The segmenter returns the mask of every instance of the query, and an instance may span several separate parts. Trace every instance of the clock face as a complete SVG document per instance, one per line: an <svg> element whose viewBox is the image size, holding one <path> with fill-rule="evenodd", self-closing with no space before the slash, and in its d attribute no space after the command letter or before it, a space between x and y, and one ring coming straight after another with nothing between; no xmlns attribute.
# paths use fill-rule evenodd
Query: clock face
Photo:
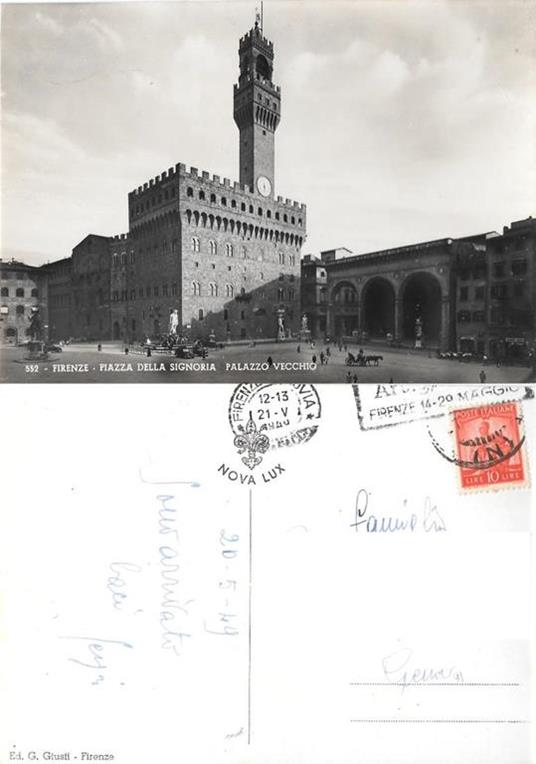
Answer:
<svg viewBox="0 0 536 764"><path fill-rule="evenodd" d="M271 182L267 177L263 176L259 176L257 182L257 187L260 194L266 197L270 195L271 191Z"/></svg>

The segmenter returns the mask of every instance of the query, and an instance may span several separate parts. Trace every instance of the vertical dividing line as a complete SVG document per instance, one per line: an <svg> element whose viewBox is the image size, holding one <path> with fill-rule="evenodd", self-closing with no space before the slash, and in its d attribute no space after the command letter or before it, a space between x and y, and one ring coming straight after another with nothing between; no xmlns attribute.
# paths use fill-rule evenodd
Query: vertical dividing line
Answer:
<svg viewBox="0 0 536 764"><path fill-rule="evenodd" d="M248 680L247 719L247 738L248 746L251 742L251 710L252 666L252 555L253 551L252 536L252 490L250 487L249 492L249 577L248 600Z"/></svg>

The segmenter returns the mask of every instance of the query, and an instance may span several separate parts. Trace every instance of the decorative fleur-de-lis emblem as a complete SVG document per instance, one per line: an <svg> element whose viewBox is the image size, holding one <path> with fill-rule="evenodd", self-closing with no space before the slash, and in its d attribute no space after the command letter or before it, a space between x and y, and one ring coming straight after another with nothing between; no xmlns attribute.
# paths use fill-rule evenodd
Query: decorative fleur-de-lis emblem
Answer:
<svg viewBox="0 0 536 764"><path fill-rule="evenodd" d="M250 411L248 422L245 428L240 424L238 428L241 432L234 437L234 444L240 454L247 452L246 456L242 456L242 462L251 469L261 463L263 457L256 454L265 454L269 447L269 437L261 431L268 429L265 423L258 429Z"/></svg>

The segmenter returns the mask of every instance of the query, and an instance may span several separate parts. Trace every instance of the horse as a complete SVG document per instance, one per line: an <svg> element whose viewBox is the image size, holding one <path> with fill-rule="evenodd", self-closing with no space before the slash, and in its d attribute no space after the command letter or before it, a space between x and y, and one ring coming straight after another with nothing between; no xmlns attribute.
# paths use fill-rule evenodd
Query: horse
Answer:
<svg viewBox="0 0 536 764"><path fill-rule="evenodd" d="M379 366L380 362L384 360L382 355L367 355L365 358L365 365L370 366L374 365L375 366Z"/></svg>

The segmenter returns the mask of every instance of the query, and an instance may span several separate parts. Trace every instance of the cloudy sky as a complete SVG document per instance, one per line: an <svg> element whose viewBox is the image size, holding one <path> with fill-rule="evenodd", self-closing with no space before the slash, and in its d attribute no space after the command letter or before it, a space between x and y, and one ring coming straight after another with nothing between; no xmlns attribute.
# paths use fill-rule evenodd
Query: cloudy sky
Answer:
<svg viewBox="0 0 536 764"><path fill-rule="evenodd" d="M307 2L266 0L264 32L276 44L274 81L282 87L282 120L276 135L276 193L308 204L308 236L304 253L344 245L357 253L445 236L457 236L495 229L536 212L536 0L453 1L369 0ZM2 16L3 143L2 148L2 256L37 264L69 255L73 246L89 232L110 235L127 231L127 192L179 161L235 180L238 175L238 132L232 117L232 86L238 75L237 39L253 25L256 2L199 1L193 2L4 5Z"/></svg>

